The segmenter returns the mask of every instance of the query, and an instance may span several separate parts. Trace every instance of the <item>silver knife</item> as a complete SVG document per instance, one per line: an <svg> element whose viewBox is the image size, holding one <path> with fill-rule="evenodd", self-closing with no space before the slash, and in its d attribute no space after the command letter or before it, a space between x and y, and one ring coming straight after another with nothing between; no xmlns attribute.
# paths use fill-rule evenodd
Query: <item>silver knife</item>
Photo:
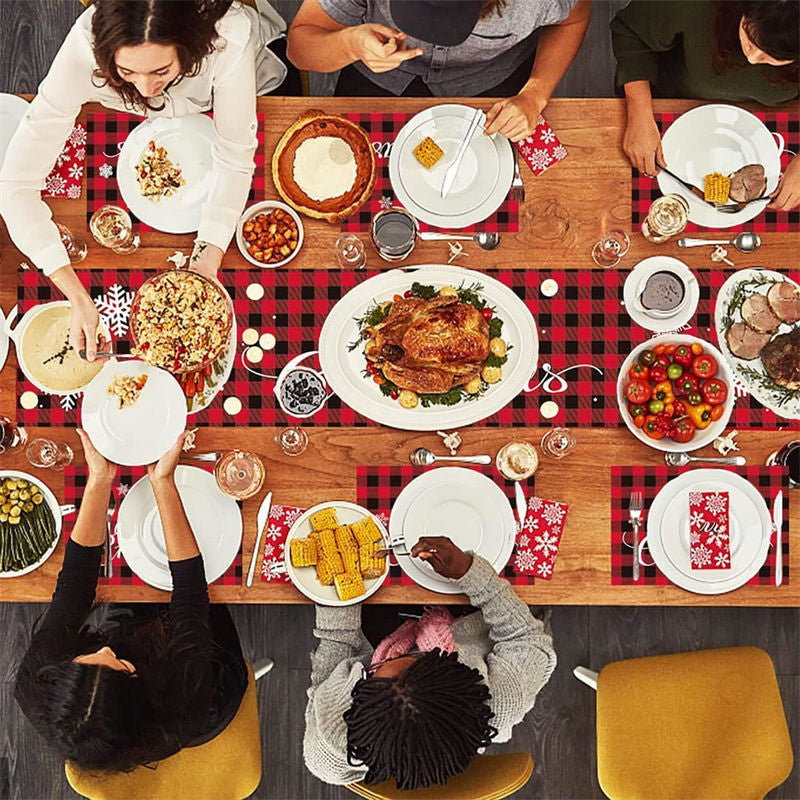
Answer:
<svg viewBox="0 0 800 800"><path fill-rule="evenodd" d="M520 530L522 530L524 525L527 514L527 502L524 491L521 486L520 482L515 481L514 485L515 487L516 507Z"/></svg>
<svg viewBox="0 0 800 800"><path fill-rule="evenodd" d="M773 519L776 535L775 579L775 583L776 587L781 585L783 580L782 569L782 536L781 532L783 521L783 493L781 489L775 498L773 505Z"/></svg>
<svg viewBox="0 0 800 800"><path fill-rule="evenodd" d="M264 531L268 523L272 500L272 492L269 492L262 501L257 514L257 526L258 532L254 549L251 557L251 561L245 586L249 587L253 584L254 573L256 562L260 557L261 543Z"/></svg>
<svg viewBox="0 0 800 800"><path fill-rule="evenodd" d="M446 198L450 191L458 173L467 148L473 136L483 114L482 109L476 109L469 125L465 136L460 145L455 159L446 172L443 180L441 192L441 198Z"/></svg>

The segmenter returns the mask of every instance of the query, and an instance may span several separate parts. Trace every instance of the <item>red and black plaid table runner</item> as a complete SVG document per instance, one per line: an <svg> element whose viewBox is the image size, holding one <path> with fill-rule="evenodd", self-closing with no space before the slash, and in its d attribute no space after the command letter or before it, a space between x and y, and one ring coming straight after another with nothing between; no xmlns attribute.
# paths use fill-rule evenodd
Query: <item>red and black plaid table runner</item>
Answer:
<svg viewBox="0 0 800 800"><path fill-rule="evenodd" d="M782 212L767 209L752 220L743 225L723 229L705 228L689 223L686 229L687 234L701 230L721 230L733 234L745 230L759 232L785 232L798 229L800 225L800 211ZM632 172L631 189L631 230L638 230L647 214L652 202L661 195L657 180L646 176L634 168ZM800 119L785 112L756 113L771 132L778 133L784 138L785 147L780 159L784 170L792 156L788 151L796 153L800 150ZM681 114L669 113L655 114L655 119L662 137L670 124Z"/></svg>
<svg viewBox="0 0 800 800"><path fill-rule="evenodd" d="M86 168L87 206L87 222L97 209L106 204L115 204L128 210L120 194L116 177L117 163L121 146L134 128L144 121L144 117L118 112L98 112L87 114ZM266 199L265 166L266 162L264 114L258 114L257 136L258 144L254 157L255 169L248 198L248 204ZM153 230L131 213L135 229L139 233Z"/></svg>
<svg viewBox="0 0 800 800"><path fill-rule="evenodd" d="M358 466L357 471L357 502L388 524L390 511L403 488L412 480L429 470L410 466ZM462 465L480 472L498 484L508 498L513 510L515 501L515 493L513 481L508 481L492 466L480 466ZM513 554L502 575L515 585L533 585L535 580L531 575L518 574L513 570ZM406 575L399 566L392 564L386 583L396 585L415 585L413 580ZM526 495L534 496L534 476L523 483Z"/></svg>
<svg viewBox="0 0 800 800"><path fill-rule="evenodd" d="M120 505L128 492L136 482L147 475L146 467L121 467L112 490L115 512L111 522L112 577L108 579L102 573L98 582L103 585L131 585L142 586L146 583L135 574L125 561L120 552L116 529ZM67 467L64 472L64 491L65 503L74 504L79 508L84 494L88 478L88 470L82 467ZM210 585L240 585L242 581L242 550L241 545L236 557L224 574ZM70 537L77 514L73 518L73 524L64 528L63 535L65 540Z"/></svg>
<svg viewBox="0 0 800 800"><path fill-rule="evenodd" d="M353 215L341 224L341 231L360 233L370 230L372 219L379 212L393 205L401 205L395 198L389 175L389 155L394 141L401 128L414 115L401 113L351 113L346 115L347 119L360 125L369 135L376 157L377 175L373 192L369 200ZM508 196L498 209L485 220L468 227L458 229L458 233L468 233L480 231L491 232L517 232L519 228L519 207L517 202ZM420 230L441 230L420 221Z"/></svg>
<svg viewBox="0 0 800 800"><path fill-rule="evenodd" d="M563 425L578 427L614 427L623 425L616 402L616 383L619 366L631 349L646 339L649 333L633 324L622 303L622 289L626 273L615 271L505 271L486 272L514 290L525 302L537 321L539 336L539 369L528 385L532 389L544 376L545 363L554 373L576 364L591 365L603 371L602 375L587 365L566 373L567 391L551 394L547 386L519 394L510 404L477 425L493 427L521 427ZM356 271L223 270L220 278L233 299L240 336L246 327L274 334L278 343L254 368L273 376L295 355L317 349L318 336L329 310L348 290L376 273ZM251 375L242 365L239 353L230 379L209 408L190 417L190 425L237 426L279 426L291 421L280 408L273 391L274 381ZM40 394L37 408L29 410L18 407L18 419L22 425L41 426L77 425L79 412L74 403L65 409L63 398ZM715 340L711 302L730 271L697 270L701 296L692 331L702 338ZM730 425L737 428L800 428L800 422L777 417L748 395L737 399ZM109 298L114 285L136 290L153 271L78 271L93 298ZM60 298L57 292L39 271L21 270L18 297L22 313L37 303ZM304 424L312 426L360 427L374 424L332 396L326 406ZM244 408L236 417L224 413L222 402L229 395L240 398ZM540 282L550 277L561 287L555 298L545 298L539 291ZM560 412L551 420L544 419L538 409L549 398L557 403ZM259 301L248 300L245 289L254 281L265 287L265 297ZM25 391L39 392L19 372L16 396ZM121 336L117 346L119 352L129 352L128 336Z"/></svg>
<svg viewBox="0 0 800 800"><path fill-rule="evenodd" d="M634 557L633 550L622 542L623 532L630 531L629 512L630 493L634 490L642 490L644 501L643 518L646 522L651 504L658 493L668 481L691 468L676 468L643 466L611 466L611 583L615 585L670 585L671 583L656 566L641 566L639 583L634 584L632 574ZM788 469L780 467L748 466L729 468L749 481L762 495L771 514L773 501L779 490L783 490L783 525L782 529L783 583L789 583L789 505L792 494L789 490ZM749 581L748 585L774 586L775 568L775 549L772 545L765 563L756 575ZM630 532L626 538L632 539Z"/></svg>

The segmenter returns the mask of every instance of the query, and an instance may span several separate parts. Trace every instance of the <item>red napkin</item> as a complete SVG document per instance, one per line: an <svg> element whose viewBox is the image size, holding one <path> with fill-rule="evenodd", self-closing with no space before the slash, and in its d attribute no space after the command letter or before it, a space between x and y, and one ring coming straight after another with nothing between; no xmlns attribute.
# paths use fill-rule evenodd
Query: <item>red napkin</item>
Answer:
<svg viewBox="0 0 800 800"><path fill-rule="evenodd" d="M535 129L531 135L516 143L516 148L533 173L538 176L554 164L566 158L567 151L547 122L540 116Z"/></svg>
<svg viewBox="0 0 800 800"><path fill-rule="evenodd" d="M517 535L513 568L516 573L529 575L550 580L558 553L562 534L565 524L568 506L562 503L546 500L537 496L528 498L528 511L524 525Z"/></svg>
<svg viewBox="0 0 800 800"><path fill-rule="evenodd" d="M731 565L729 530L729 492L689 492L689 517L690 561L692 569L730 569Z"/></svg>
<svg viewBox="0 0 800 800"><path fill-rule="evenodd" d="M287 573L273 574L270 570L277 565L283 565L285 541L289 530L296 520L304 513L304 509L288 506L272 504L266 529L263 536L263 555L261 567L261 581L274 581L291 582Z"/></svg>
<svg viewBox="0 0 800 800"><path fill-rule="evenodd" d="M59 155L52 170L46 179L43 196L53 198L62 198L77 199L81 196L86 150L86 141L87 135L86 128L81 124L76 124L66 142L62 151Z"/></svg>

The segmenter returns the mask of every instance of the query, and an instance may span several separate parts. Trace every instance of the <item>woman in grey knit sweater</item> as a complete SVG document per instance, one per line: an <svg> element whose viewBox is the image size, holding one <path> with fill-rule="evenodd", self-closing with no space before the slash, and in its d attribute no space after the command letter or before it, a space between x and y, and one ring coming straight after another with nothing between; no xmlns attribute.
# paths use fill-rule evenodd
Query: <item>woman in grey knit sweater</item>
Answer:
<svg viewBox="0 0 800 800"><path fill-rule="evenodd" d="M453 580L479 611L454 621L451 635L457 654L417 651L370 666L373 650L361 629L361 606L317 607L314 635L321 641L312 657L311 685L308 691L304 753L305 764L316 777L330 784L346 784L362 780L371 785L393 777L400 788L407 789L443 782L466 769L472 757L491 741L509 741L513 726L522 720L557 666L551 635L485 559L462 551L445 537L427 537L414 546L412 555L428 561L437 573Z"/></svg>

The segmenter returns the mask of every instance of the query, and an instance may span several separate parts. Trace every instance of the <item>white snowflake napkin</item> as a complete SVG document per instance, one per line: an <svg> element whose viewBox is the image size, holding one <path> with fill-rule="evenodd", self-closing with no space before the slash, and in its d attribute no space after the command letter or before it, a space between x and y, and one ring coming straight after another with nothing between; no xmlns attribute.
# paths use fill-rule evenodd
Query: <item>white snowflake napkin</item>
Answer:
<svg viewBox="0 0 800 800"><path fill-rule="evenodd" d="M531 135L516 143L516 148L534 174L538 176L554 164L566 158L567 150L561 143L553 130L541 115L535 129Z"/></svg>
<svg viewBox="0 0 800 800"><path fill-rule="evenodd" d="M566 504L533 496L528 499L528 511L523 528L518 531L513 566L515 572L549 580L552 576L568 509Z"/></svg>
<svg viewBox="0 0 800 800"><path fill-rule="evenodd" d="M273 504L271 507L267 525L263 538L264 548L261 567L261 581L291 582L287 574L273 574L272 570L275 566L284 564L284 550L286 538L289 530L294 523L302 514L304 510L296 507Z"/></svg>
<svg viewBox="0 0 800 800"><path fill-rule="evenodd" d="M74 127L45 182L44 197L78 199L81 195L86 150L86 141L87 135L86 128L78 122Z"/></svg>
<svg viewBox="0 0 800 800"><path fill-rule="evenodd" d="M725 491L719 492L689 491L689 551L691 568L695 570L704 569L731 569L731 552L729 534L729 493Z"/></svg>

